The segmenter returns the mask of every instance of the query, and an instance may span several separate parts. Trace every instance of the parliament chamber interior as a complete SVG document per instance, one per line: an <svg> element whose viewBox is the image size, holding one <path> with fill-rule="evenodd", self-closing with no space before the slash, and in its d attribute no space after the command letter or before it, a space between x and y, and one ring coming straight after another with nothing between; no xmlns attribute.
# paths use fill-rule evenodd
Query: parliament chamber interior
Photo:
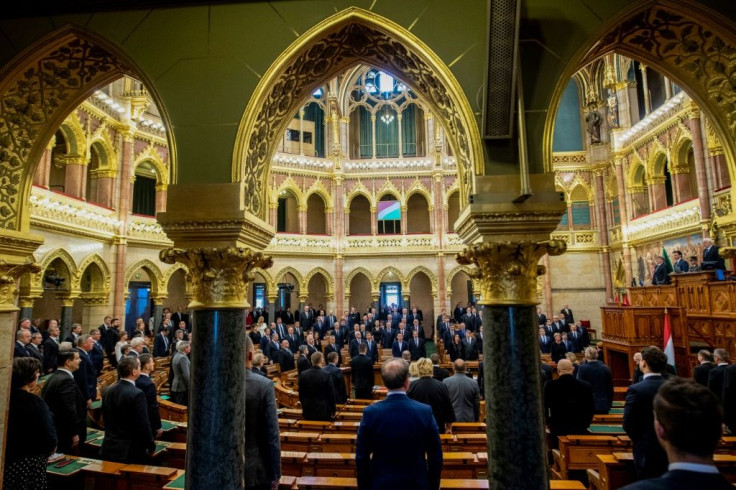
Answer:
<svg viewBox="0 0 736 490"><path fill-rule="evenodd" d="M4 488L115 489L372 488L360 479L362 413L388 399L381 367L394 357L408 357L410 386L428 376L452 398L451 419L437 424L443 459L439 488L614 490L642 478L635 437L627 426L630 388L655 364L648 346L663 352L672 377L693 378L721 398L724 427L712 460L725 479L736 485L736 386L699 380L697 368L710 361L715 369L736 355L736 220L731 179L736 169L736 10L728 0L628 0L368 1L37 1L0 10L0 337L8 349L0 354L0 479ZM129 356L149 383L146 457L112 457L114 409L102 407L128 375ZM247 432L249 374L272 381L281 467L270 487L250 462L252 440L264 434ZM590 363L607 365L606 388L591 383L596 406L580 430L559 430L550 384L573 371L577 381ZM328 420L311 417L301 371L334 363L334 396ZM81 429L57 410L59 374L73 376L71 401ZM473 380L470 420L463 417L450 377ZM355 363L364 346L373 360L367 390ZM136 427L137 413L128 408L124 427Z"/></svg>

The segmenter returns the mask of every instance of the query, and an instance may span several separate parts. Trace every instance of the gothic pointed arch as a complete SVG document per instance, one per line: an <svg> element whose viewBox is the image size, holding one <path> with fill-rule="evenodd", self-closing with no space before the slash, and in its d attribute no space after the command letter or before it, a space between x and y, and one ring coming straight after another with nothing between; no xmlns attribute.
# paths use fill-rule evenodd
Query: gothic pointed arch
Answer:
<svg viewBox="0 0 736 490"><path fill-rule="evenodd" d="M89 153L94 146L100 159L98 171L104 171L116 174L118 170L118 154L114 147L114 144L110 136L109 131L105 129L90 136L88 143Z"/></svg>
<svg viewBox="0 0 736 490"><path fill-rule="evenodd" d="M470 279L474 278L476 268L472 268L468 266L464 265L458 265L453 268L446 276L445 280L446 284L446 290L451 292L452 288L452 281L455 276L460 272L465 272Z"/></svg>
<svg viewBox="0 0 736 490"><path fill-rule="evenodd" d="M162 287L164 291L168 290L169 281L170 281L174 274L180 270L182 270L185 274L189 274L189 269L183 264L178 262L173 265L167 269L163 276Z"/></svg>
<svg viewBox="0 0 736 490"><path fill-rule="evenodd" d="M378 290L380 284L383 280L389 273L395 276L396 280L400 281L402 285L402 292L406 292L409 288L409 284L404 274L396 268L392 266L388 266L382 270L376 275L374 280L372 284L374 290Z"/></svg>
<svg viewBox="0 0 736 490"><path fill-rule="evenodd" d="M73 289L83 291L83 281L85 273L89 267L96 267L101 277L97 278L93 273L91 287L91 292L99 296L104 296L106 299L111 289L111 273L105 261L98 254L94 253L84 258L80 263L78 269L79 273L76 277Z"/></svg>
<svg viewBox="0 0 736 490"><path fill-rule="evenodd" d="M284 276L288 273L292 275L295 279L300 292L306 291L306 284L304 280L304 276L297 270L294 267L288 266L279 271L274 278L274 283L277 284L283 281Z"/></svg>
<svg viewBox="0 0 736 490"><path fill-rule="evenodd" d="M358 275L364 275L373 286L374 280L372 273L363 267L357 267L348 274L345 279L344 291L346 296L350 295L351 284L354 278Z"/></svg>
<svg viewBox="0 0 736 490"><path fill-rule="evenodd" d="M321 22L301 36L282 54L261 79L249 102L240 124L233 160L232 180L244 182L246 190L245 210L264 220L267 211L265 186L270 168L271 158L277 146L279 137L300 105L314 89L331 77L359 63L368 64L396 75L411 89L422 98L443 128L456 156L461 187L461 202L466 203L470 194L474 174L484 172L483 157L480 135L471 107L462 89L449 68L419 39L406 29L387 18L356 7L350 7Z"/></svg>
<svg viewBox="0 0 736 490"><path fill-rule="evenodd" d="M299 205L306 203L305 198L301 189L290 174L279 186L274 194L276 200L278 200L279 196L284 192L288 191L293 193Z"/></svg>
<svg viewBox="0 0 736 490"><path fill-rule="evenodd" d="M329 192L325 187L321 180L317 179L307 190L304 194L304 205L306 205L308 200L311 196L315 194L321 197L325 204L325 211L328 212L332 210L332 197Z"/></svg>
<svg viewBox="0 0 736 490"><path fill-rule="evenodd" d="M319 275L323 277L325 281L327 288L327 295L334 298L335 290L335 284L331 274L322 267L316 267L309 272L304 278L304 282L307 287L313 277Z"/></svg>
<svg viewBox="0 0 736 490"><path fill-rule="evenodd" d="M71 291L79 291L73 287L78 283L79 270L74 259L67 250L60 248L47 253L39 263L40 268L39 272L31 276L31 288L40 291L43 287L44 276L51 263L58 259L63 263L68 273L68 277L63 277ZM66 274L61 275L66 276Z"/></svg>
<svg viewBox="0 0 736 490"><path fill-rule="evenodd" d="M0 76L0 137L4 142L0 156L0 179L3 183L0 193L0 228L27 231L30 226L30 214L29 197L36 168L51 137L73 110L96 90L127 74L144 81L167 124L168 117L153 85L144 74L122 51L98 36L77 27L65 26L45 36L24 50L8 63ZM170 138L169 149L174 153L175 147Z"/></svg>
<svg viewBox="0 0 736 490"><path fill-rule="evenodd" d="M381 201L382 198L387 195L393 195L397 199L401 199L402 194L391 181L387 179L375 194L375 202Z"/></svg>
<svg viewBox="0 0 736 490"><path fill-rule="evenodd" d="M432 206L433 200L432 195L428 189L417 179L411 185L408 189L406 189L402 197L402 205L405 206L407 205L410 198L415 194L420 194L426 199L428 206Z"/></svg>
<svg viewBox="0 0 736 490"><path fill-rule="evenodd" d="M665 170L666 165L668 160L667 155L663 150L658 149L655 151L651 152L647 160L646 171L647 175L651 178L664 176Z"/></svg>
<svg viewBox="0 0 736 490"><path fill-rule="evenodd" d="M406 283L408 287L411 283L412 279L419 273L422 273L426 275L430 282L432 287L432 296L436 295L438 290L438 281L436 276L431 270L424 266L417 266L409 272L406 276Z"/></svg>
<svg viewBox="0 0 736 490"><path fill-rule="evenodd" d="M168 185L169 181L168 169L161 156L155 149L152 143L135 155L135 159L133 165L133 175L138 166L144 163L149 163L155 169L156 175L156 184L165 190Z"/></svg>
<svg viewBox="0 0 736 490"><path fill-rule="evenodd" d="M148 274L151 284L151 296L154 297L162 295L166 296L166 289L164 276L159 267L149 259L143 259L129 265L126 270L124 277L124 288L127 290L132 277L137 270L142 269Z"/></svg>
<svg viewBox="0 0 736 490"><path fill-rule="evenodd" d="M69 113L69 115L59 127L66 140L67 148L66 154L71 155L85 157L87 145L87 137L76 112Z"/></svg>
<svg viewBox="0 0 736 490"><path fill-rule="evenodd" d="M345 207L349 210L353 199L358 196L361 195L367 199L371 207L376 207L376 201L371 193L365 186L362 182L358 182L348 193Z"/></svg>

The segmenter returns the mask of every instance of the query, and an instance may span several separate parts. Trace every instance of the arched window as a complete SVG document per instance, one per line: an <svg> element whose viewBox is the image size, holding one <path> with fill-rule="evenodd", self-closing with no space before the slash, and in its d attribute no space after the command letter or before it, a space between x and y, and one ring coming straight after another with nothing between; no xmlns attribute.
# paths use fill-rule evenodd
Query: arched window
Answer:
<svg viewBox="0 0 736 490"><path fill-rule="evenodd" d="M459 195L459 191L455 191L448 197L447 226L447 232L454 232L454 225L456 221L459 217L460 209Z"/></svg>
<svg viewBox="0 0 736 490"><path fill-rule="evenodd" d="M155 216L156 212L156 193L157 175L155 167L149 162L143 162L136 167L135 172L135 180L133 186L133 192L132 213L147 216Z"/></svg>
<svg viewBox="0 0 736 490"><path fill-rule="evenodd" d="M401 219L402 221L400 201L394 196L390 194L386 194L380 198L377 213L377 234L382 235L401 234Z"/></svg>
<svg viewBox="0 0 736 490"><path fill-rule="evenodd" d="M349 235L362 235L371 234L371 221L370 204L367 198L362 195L357 195L350 201L349 226Z"/></svg>
<svg viewBox="0 0 736 490"><path fill-rule="evenodd" d="M66 138L61 130L57 130L55 134L55 144L52 150L51 161L51 165L49 177L49 189L55 191L66 192L66 161L65 159L68 155L68 144Z"/></svg>
<svg viewBox="0 0 736 490"><path fill-rule="evenodd" d="M589 203L587 193L581 185L577 185L570 194L571 208L572 214L571 218L573 229L591 229L591 216Z"/></svg>
<svg viewBox="0 0 736 490"><path fill-rule="evenodd" d="M277 221L276 232L295 233L299 233L298 203L295 195L290 190L283 190L278 199Z"/></svg>
<svg viewBox="0 0 736 490"><path fill-rule="evenodd" d="M314 193L307 199L307 234L326 234L326 225L325 202L320 194Z"/></svg>
<svg viewBox="0 0 736 490"><path fill-rule="evenodd" d="M630 187L632 210L631 208L632 217L636 217L650 212L650 206L648 192L648 188L646 180L646 172L643 165L639 164L634 173L633 180Z"/></svg>
<svg viewBox="0 0 736 490"><path fill-rule="evenodd" d="M408 199L407 204L406 221L407 219L407 233L431 233L430 220L430 212L429 212L427 199L422 195L418 193L415 193Z"/></svg>

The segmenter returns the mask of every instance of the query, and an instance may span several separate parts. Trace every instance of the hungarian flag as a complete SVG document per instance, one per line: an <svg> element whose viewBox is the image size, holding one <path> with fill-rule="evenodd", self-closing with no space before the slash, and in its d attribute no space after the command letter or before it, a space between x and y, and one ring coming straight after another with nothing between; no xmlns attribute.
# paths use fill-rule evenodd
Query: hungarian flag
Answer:
<svg viewBox="0 0 736 490"><path fill-rule="evenodd" d="M671 325L670 316L665 308L664 327L664 351L667 357L667 363L675 367L675 357L673 337Z"/></svg>
<svg viewBox="0 0 736 490"><path fill-rule="evenodd" d="M628 295L625 291L623 294L623 298L622 305L625 306L630 306L630 303L628 297Z"/></svg>
<svg viewBox="0 0 736 490"><path fill-rule="evenodd" d="M668 273L674 272L674 268L672 263L665 248L663 247L662 253L662 257L667 267Z"/></svg>

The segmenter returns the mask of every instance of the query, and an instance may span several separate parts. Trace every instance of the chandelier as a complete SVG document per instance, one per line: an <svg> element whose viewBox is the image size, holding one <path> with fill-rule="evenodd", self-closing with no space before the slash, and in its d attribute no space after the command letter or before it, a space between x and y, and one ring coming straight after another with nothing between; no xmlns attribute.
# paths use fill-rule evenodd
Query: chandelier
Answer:
<svg viewBox="0 0 736 490"><path fill-rule="evenodd" d="M388 113L384 113L381 117L381 119L384 123L388 125L389 124L395 119L395 116L392 114Z"/></svg>

